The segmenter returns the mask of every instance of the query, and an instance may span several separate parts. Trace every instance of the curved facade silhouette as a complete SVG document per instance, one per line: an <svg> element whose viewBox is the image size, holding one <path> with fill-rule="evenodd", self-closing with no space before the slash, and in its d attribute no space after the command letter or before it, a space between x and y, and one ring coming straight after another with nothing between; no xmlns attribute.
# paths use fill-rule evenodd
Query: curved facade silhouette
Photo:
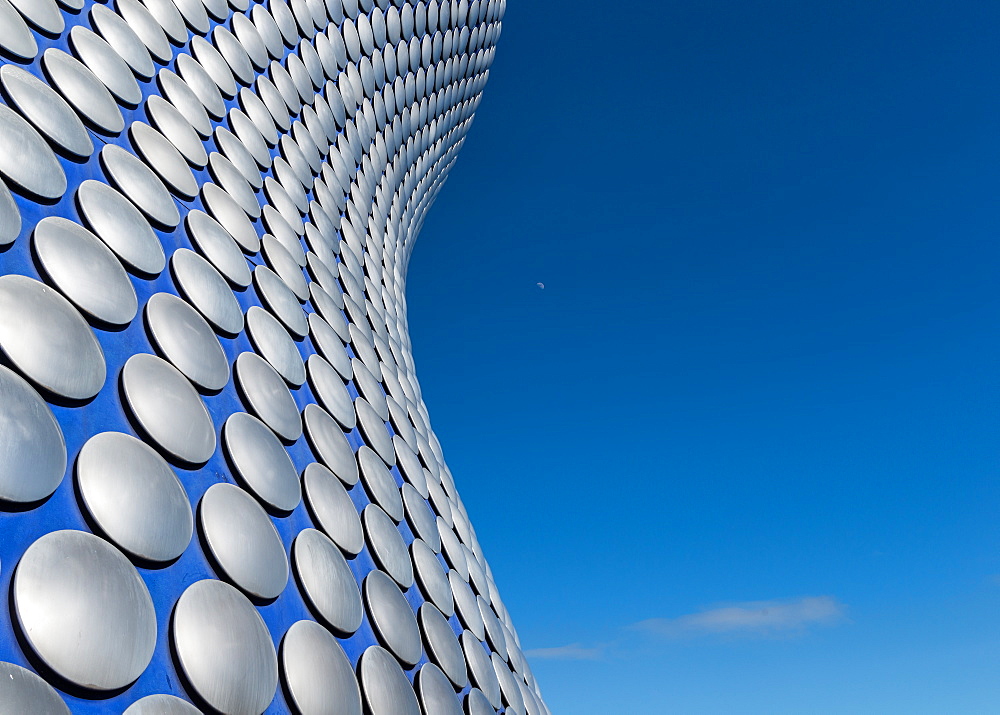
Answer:
<svg viewBox="0 0 1000 715"><path fill-rule="evenodd" d="M414 241L468 131L492 62L505 0L267 0L0 0L0 600L0 712L255 713L547 713L422 402L407 331L405 276Z"/></svg>

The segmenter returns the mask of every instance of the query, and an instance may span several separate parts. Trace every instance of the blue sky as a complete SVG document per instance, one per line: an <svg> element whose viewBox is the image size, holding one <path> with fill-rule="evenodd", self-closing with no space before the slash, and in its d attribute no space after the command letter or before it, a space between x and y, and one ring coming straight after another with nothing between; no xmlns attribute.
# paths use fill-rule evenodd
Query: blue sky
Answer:
<svg viewBox="0 0 1000 715"><path fill-rule="evenodd" d="M612 5L585 2L509 3L495 64L471 134L410 261L408 296L417 369L435 428L547 701L555 713L1000 713L1000 484L997 355L1000 156L1000 4L972 2L705 2Z"/></svg>

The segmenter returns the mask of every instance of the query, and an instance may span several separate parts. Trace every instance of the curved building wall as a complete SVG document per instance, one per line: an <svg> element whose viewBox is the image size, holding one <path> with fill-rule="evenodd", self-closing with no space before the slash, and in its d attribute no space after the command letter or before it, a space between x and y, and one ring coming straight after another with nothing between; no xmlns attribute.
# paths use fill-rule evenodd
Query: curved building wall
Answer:
<svg viewBox="0 0 1000 715"><path fill-rule="evenodd" d="M421 400L407 329L404 277L413 243L470 127L500 32L504 0L290 0L110 0L0 0L0 601L0 713L123 712L547 713Z"/></svg>

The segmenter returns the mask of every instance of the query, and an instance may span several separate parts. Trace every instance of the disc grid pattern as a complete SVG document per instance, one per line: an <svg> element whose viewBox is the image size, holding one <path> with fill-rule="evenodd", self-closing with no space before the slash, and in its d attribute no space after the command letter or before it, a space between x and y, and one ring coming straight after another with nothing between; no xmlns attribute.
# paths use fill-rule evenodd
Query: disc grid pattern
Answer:
<svg viewBox="0 0 1000 715"><path fill-rule="evenodd" d="M413 242L463 143L489 75L506 0L0 0L0 602L0 700L26 712L228 713L548 713L431 425L416 375L407 326L406 273Z"/></svg>

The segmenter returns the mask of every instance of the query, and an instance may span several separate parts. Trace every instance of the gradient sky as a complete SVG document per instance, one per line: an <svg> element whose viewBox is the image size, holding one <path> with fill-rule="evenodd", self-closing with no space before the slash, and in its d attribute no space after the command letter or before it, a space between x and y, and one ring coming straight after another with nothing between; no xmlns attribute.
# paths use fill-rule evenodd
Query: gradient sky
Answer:
<svg viewBox="0 0 1000 715"><path fill-rule="evenodd" d="M627 4L510 1L488 88L461 156L424 227L409 269L408 298L417 369L432 420L546 700L554 713L1000 713L1000 480L998 474L1000 187L1000 3L847 0L835 3L712 1Z"/></svg>

